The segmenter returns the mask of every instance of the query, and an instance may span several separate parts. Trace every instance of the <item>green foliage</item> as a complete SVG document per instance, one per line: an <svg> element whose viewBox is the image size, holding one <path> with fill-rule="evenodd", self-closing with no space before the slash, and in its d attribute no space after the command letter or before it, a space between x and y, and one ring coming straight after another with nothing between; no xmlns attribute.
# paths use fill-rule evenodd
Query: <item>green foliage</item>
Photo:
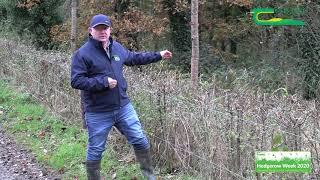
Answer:
<svg viewBox="0 0 320 180"><path fill-rule="evenodd" d="M172 61L173 64L178 66L184 71L189 71L190 67L191 55L191 31L189 23L191 18L190 14L189 9L185 10L179 10L179 7L176 7L176 1L168 0L164 0L163 3L164 6L167 11L169 17L170 25L171 42L173 43L174 47L175 58Z"/></svg>
<svg viewBox="0 0 320 180"><path fill-rule="evenodd" d="M317 30L313 32L307 33L301 33L299 37L299 39L301 43L301 55L303 59L303 61L296 63L299 68L300 72L303 77L304 83L303 81L304 91L304 97L307 99L312 99L320 97L319 90L320 92L320 44L318 40L316 38L320 39L320 34Z"/></svg>
<svg viewBox="0 0 320 180"><path fill-rule="evenodd" d="M9 100L13 95L13 94L9 89L5 88L5 87L4 83L0 81L0 90L1 88L0 95L0 104L5 102L8 101L9 101Z"/></svg>
<svg viewBox="0 0 320 180"><path fill-rule="evenodd" d="M274 135L273 141L272 139L272 144L273 146L278 145L282 143L282 138L281 134L277 133Z"/></svg>
<svg viewBox="0 0 320 180"><path fill-rule="evenodd" d="M4 0L0 0L0 23L3 21L5 21L7 17L7 9L5 7L5 1Z"/></svg>
<svg viewBox="0 0 320 180"><path fill-rule="evenodd" d="M12 31L16 32L19 36L26 37L30 37L33 43L38 47L47 49L52 48L53 44L51 43L50 32L51 27L62 22L63 18L61 11L61 6L64 0L52 0L40 1L34 4L30 4L30 2L25 2L21 0L14 0L10 1L1 1L0 6L0 12L5 15L6 21L10 27Z"/></svg>
<svg viewBox="0 0 320 180"><path fill-rule="evenodd" d="M284 144L283 139L283 138L282 134L278 133L276 133L273 138L272 141L272 151L288 151L288 147Z"/></svg>

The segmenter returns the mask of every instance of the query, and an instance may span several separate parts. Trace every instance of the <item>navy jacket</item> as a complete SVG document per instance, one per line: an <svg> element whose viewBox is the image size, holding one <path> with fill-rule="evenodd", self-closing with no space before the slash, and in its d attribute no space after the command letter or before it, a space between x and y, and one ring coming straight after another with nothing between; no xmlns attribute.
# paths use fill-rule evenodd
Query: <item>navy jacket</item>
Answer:
<svg viewBox="0 0 320 180"><path fill-rule="evenodd" d="M110 59L102 46L102 43L90 37L89 40L79 49L75 52L72 58L71 71L71 85L73 88L82 90L81 95L82 101L84 104L84 108L85 112L102 112L115 110L120 108L129 103L130 101L126 92L127 90L127 83L123 75L123 65L131 66L136 65L143 65L159 61L162 58L159 52L132 52L123 47L120 43L113 41L111 37L109 46L110 52ZM109 88L107 78L109 77L117 80L117 86L112 89Z"/></svg>

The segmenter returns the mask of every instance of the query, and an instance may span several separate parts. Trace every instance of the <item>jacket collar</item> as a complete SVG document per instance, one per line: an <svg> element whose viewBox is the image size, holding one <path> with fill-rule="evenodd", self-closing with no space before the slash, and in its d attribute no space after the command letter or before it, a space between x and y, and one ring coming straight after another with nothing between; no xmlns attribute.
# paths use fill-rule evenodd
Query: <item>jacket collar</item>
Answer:
<svg viewBox="0 0 320 180"><path fill-rule="evenodd" d="M94 45L95 47L99 48L103 48L102 45L102 43L101 42L97 40L92 38L92 36L89 36L88 41ZM112 46L113 42L113 39L110 35L109 40L109 50Z"/></svg>

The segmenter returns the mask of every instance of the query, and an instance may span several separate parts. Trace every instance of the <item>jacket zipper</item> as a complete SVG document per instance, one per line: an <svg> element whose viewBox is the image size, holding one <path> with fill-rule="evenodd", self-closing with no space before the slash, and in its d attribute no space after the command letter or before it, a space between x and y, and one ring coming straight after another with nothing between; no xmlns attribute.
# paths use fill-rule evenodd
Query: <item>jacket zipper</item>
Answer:
<svg viewBox="0 0 320 180"><path fill-rule="evenodd" d="M111 67L114 77L117 78L113 68L112 65L112 54L113 53L109 52L110 56L110 59L107 54L104 55L106 55ZM121 107L120 92L119 84L119 80L117 79L116 79L117 80L117 84L116 88L118 88L118 102L120 109Z"/></svg>

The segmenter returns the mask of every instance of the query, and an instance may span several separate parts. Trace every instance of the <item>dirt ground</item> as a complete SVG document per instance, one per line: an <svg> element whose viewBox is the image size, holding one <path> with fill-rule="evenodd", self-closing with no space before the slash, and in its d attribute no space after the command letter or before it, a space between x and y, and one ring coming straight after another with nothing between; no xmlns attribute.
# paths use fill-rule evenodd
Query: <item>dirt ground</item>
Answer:
<svg viewBox="0 0 320 180"><path fill-rule="evenodd" d="M15 142L13 138L9 137L1 127L0 123L0 180L19 180L36 179L47 180L45 179L52 180L59 180L61 179L58 173L55 173L54 171L47 168L43 167L39 164L37 162L35 158L32 153Z"/></svg>

